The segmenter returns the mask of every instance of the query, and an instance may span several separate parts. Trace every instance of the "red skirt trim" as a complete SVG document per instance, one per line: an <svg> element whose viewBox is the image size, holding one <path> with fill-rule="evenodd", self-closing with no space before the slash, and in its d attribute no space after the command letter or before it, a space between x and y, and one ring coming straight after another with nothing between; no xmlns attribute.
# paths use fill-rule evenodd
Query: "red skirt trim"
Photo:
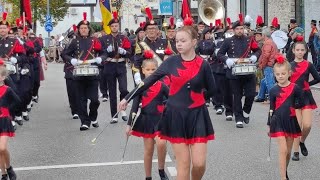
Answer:
<svg viewBox="0 0 320 180"><path fill-rule="evenodd" d="M270 133L270 136L273 137L283 137L284 136L285 137L289 137L296 138L301 136L301 133L292 133L280 132L276 132L274 133Z"/></svg>
<svg viewBox="0 0 320 180"><path fill-rule="evenodd" d="M170 137L162 135L160 132L157 132L157 133L161 140L162 139L166 140L173 144L180 143L189 144L202 143L206 143L210 140L214 140L215 138L214 134L209 135L206 137L197 137L189 139L181 138Z"/></svg>
<svg viewBox="0 0 320 180"><path fill-rule="evenodd" d="M2 132L1 134L0 132L0 136L4 136L13 137L15 136L15 133L13 132Z"/></svg>
<svg viewBox="0 0 320 180"><path fill-rule="evenodd" d="M131 133L133 136L147 138L155 138L157 135L157 133L151 134L142 133L137 131L132 131Z"/></svg>
<svg viewBox="0 0 320 180"><path fill-rule="evenodd" d="M317 109L317 105L307 105L303 107L302 106L302 110L307 109Z"/></svg>

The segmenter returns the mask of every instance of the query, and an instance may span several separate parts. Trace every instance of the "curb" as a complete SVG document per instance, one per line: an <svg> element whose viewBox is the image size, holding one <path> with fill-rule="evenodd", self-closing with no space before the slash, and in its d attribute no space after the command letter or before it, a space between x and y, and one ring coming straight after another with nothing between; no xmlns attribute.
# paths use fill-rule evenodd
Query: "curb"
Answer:
<svg viewBox="0 0 320 180"><path fill-rule="evenodd" d="M314 90L320 90L320 86L311 86L310 88Z"/></svg>

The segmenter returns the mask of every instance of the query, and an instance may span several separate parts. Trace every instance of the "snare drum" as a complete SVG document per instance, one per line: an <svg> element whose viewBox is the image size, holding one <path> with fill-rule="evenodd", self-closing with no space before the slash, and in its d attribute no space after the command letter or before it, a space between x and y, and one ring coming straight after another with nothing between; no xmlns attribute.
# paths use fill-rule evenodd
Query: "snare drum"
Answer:
<svg viewBox="0 0 320 180"><path fill-rule="evenodd" d="M99 70L97 66L91 65L79 65L75 67L73 71L73 75L76 76L98 76L99 74Z"/></svg>
<svg viewBox="0 0 320 180"><path fill-rule="evenodd" d="M15 65L10 62L6 61L5 60L5 64L6 68L10 75L11 74L15 74L17 72L16 67Z"/></svg>
<svg viewBox="0 0 320 180"><path fill-rule="evenodd" d="M246 75L255 74L257 70L257 68L255 64L236 64L232 69L232 74L235 75Z"/></svg>

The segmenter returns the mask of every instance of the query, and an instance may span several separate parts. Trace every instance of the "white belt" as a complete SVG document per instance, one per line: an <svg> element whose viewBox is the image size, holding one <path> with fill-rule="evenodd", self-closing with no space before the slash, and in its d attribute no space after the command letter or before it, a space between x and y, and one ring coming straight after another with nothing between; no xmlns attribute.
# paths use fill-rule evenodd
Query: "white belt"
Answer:
<svg viewBox="0 0 320 180"><path fill-rule="evenodd" d="M125 58L113 59L115 58L107 58L107 61L110 62L116 62L117 63L126 61L125 60Z"/></svg>

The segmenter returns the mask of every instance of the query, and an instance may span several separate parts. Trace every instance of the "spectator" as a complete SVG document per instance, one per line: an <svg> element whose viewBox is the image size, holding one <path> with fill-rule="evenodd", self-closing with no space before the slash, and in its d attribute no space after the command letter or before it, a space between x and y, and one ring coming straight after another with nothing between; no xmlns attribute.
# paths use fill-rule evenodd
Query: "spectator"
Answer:
<svg viewBox="0 0 320 180"><path fill-rule="evenodd" d="M255 102L262 102L266 100L265 93L266 91L268 95L270 90L274 85L275 83L273 71L273 67L277 53L279 53L276 45L271 38L271 32L269 28L263 28L262 33L261 40L263 41L262 52L258 62L259 62L259 69L263 70L264 76L264 77L261 81L260 90L258 95L255 100Z"/></svg>
<svg viewBox="0 0 320 180"><path fill-rule="evenodd" d="M135 32L134 34L134 30L131 29L130 32L129 40L130 38L130 40L134 40L136 37Z"/></svg>

